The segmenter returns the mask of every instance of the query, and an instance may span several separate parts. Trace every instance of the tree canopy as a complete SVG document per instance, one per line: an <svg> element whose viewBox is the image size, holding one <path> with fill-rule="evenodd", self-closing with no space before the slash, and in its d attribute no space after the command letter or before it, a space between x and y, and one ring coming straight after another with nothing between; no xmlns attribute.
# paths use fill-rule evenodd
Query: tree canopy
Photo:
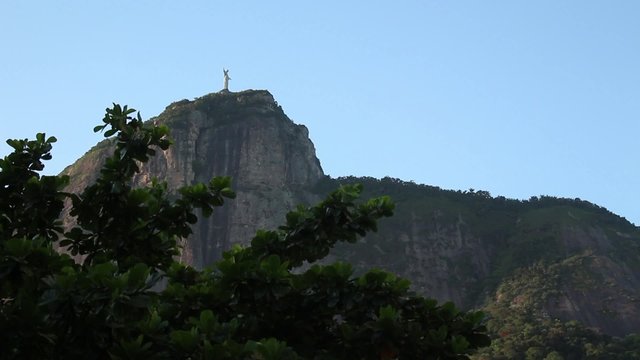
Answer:
<svg viewBox="0 0 640 360"><path fill-rule="evenodd" d="M229 177L214 177L209 183L186 186L174 191L159 180L144 188L132 188L131 178L152 155L171 146L168 127L145 124L134 109L113 104L96 130L115 141L114 155L107 159L96 182L77 194L64 193L68 177L40 175L56 139L38 133L35 140L8 140L13 152L0 161L0 347L0 358L206 359L465 359L473 350L489 344L481 312L461 312L451 303L439 304L410 292L408 281L377 269L356 277L349 263L317 264L338 241L353 242L376 228L376 219L393 215L393 204L386 196L359 202L361 185L342 186L315 207L300 207L287 215L285 224L276 230L258 232L247 247L234 246L214 266L200 270L175 261L182 240L188 237L199 214L207 216L234 196ZM60 216L67 201L75 225L64 229Z"/></svg>

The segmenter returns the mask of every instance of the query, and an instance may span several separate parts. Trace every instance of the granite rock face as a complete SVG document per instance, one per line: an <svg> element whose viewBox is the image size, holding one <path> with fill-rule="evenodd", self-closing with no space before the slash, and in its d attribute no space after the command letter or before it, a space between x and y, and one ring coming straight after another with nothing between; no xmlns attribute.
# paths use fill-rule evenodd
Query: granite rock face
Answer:
<svg viewBox="0 0 640 360"><path fill-rule="evenodd" d="M208 182L213 176L232 176L237 198L216 209L212 218L200 220L193 228L194 233L184 246L182 260L197 267L208 265L220 257L222 252L235 243L248 244L257 229L270 229L283 222L286 212L299 204L310 204L319 199L308 191L324 174L305 126L295 124L288 118L269 92L249 90L237 93L225 91L204 96L193 101L183 100L169 105L162 114L151 120L158 124L169 125L174 143L167 151L161 152L143 167L134 180L135 185L140 186L150 183L154 177L167 182L170 190L198 182ZM98 167L109 154L112 149L106 140L64 171L72 177L71 190L78 191L96 179Z"/></svg>

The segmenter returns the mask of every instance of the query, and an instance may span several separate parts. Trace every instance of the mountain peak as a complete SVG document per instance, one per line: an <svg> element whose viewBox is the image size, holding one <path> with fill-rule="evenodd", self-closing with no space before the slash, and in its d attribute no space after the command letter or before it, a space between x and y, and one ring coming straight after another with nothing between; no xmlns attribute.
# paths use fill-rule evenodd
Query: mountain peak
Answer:
<svg viewBox="0 0 640 360"><path fill-rule="evenodd" d="M246 243L251 239L257 228L270 228L274 222L284 218L287 211L302 203L316 202L316 197L306 191L323 178L324 174L305 126L294 124L277 103L271 93L265 90L247 90L239 92L225 91L207 94L192 100L181 100L171 104L159 115L149 121L169 126L174 145L165 151L158 151L157 155L144 165L133 180L136 186L148 185L154 177L166 181L171 190L198 182L209 182L214 176L231 176L238 196L208 220L204 219L195 227L191 242L182 255L184 261L198 267L208 265L219 258L222 252L240 239ZM95 180L100 167L113 150L111 142L107 141L95 147L65 171L71 178L70 191L77 192Z"/></svg>
<svg viewBox="0 0 640 360"><path fill-rule="evenodd" d="M210 93L194 99L195 100L189 100L185 99L174 102L167 106L165 110L174 110L186 106L193 106L197 107L206 106L214 106L227 108L231 106L261 105L277 107L278 106L272 94L267 90L257 90L249 89L238 92L232 92L228 90L222 90L218 92Z"/></svg>

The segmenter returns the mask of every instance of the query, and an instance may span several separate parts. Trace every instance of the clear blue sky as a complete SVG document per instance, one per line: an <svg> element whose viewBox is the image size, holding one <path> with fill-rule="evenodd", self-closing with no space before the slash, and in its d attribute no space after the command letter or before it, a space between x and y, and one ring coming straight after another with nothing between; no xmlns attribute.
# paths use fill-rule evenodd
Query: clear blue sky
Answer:
<svg viewBox="0 0 640 360"><path fill-rule="evenodd" d="M169 103L185 98L189 99L222 89L222 67L230 68L230 90L269 89L293 121L307 125L325 172L333 176L390 176L449 189L479 189L512 198L546 195L584 199L599 204L640 226L640 148L640 1L509 1L150 1L29 1L7 0L0 2L0 138L26 138L42 131L60 138L47 172L58 173L102 138L91 131L101 120L104 108L115 102L132 105L146 118L159 114ZM9 147L1 145L0 154L5 155Z"/></svg>

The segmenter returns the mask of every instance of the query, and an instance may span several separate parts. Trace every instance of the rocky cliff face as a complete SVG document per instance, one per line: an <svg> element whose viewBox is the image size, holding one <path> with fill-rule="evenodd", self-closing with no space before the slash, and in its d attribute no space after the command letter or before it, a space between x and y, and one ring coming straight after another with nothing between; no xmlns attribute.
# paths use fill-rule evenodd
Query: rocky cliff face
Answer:
<svg viewBox="0 0 640 360"><path fill-rule="evenodd" d="M208 182L213 176L232 176L237 198L216 211L211 218L202 220L193 228L194 234L185 245L181 260L198 267L210 264L221 256L222 251L228 249L233 243L248 243L257 229L273 227L282 222L287 211L302 203L314 203L318 198L308 191L324 175L305 126L293 124L268 91L245 91L240 93L222 92L207 95L193 101L183 100L169 105L164 112L151 121L170 126L174 145L154 158L144 166L133 182L140 187L148 184L154 177L167 182L172 189L197 182ZM103 142L64 171L72 177L71 190L78 191L93 181L98 173L98 167L111 150L108 142Z"/></svg>
<svg viewBox="0 0 640 360"><path fill-rule="evenodd" d="M640 331L640 229L603 209L582 201L548 198L522 202L492 197L485 193L462 193L390 179L351 178L330 179L324 175L305 126L292 123L268 92L251 90L237 93L223 92L206 95L193 101L183 100L172 104L153 121L170 126L174 145L145 165L134 181L139 187L149 183L154 177L167 182L170 188L209 180L214 176L232 176L238 197L215 212L211 219L202 219L194 228L194 234L185 243L182 260L198 267L210 264L234 243L248 243L258 228L272 229L283 223L285 213L299 204L314 203L342 183L353 182L365 183L366 196L390 195L397 204L395 217L381 221L379 232L354 245L338 246L328 260L348 260L361 270L377 267L389 270L411 280L416 291L439 300L452 300L464 307L480 307L489 302L515 308L527 303L542 316L553 316L566 320L576 319L614 335ZM78 191L96 179L99 167L112 150L109 142L105 140L64 171L72 177L70 191ZM543 280L528 283L535 277Z"/></svg>

